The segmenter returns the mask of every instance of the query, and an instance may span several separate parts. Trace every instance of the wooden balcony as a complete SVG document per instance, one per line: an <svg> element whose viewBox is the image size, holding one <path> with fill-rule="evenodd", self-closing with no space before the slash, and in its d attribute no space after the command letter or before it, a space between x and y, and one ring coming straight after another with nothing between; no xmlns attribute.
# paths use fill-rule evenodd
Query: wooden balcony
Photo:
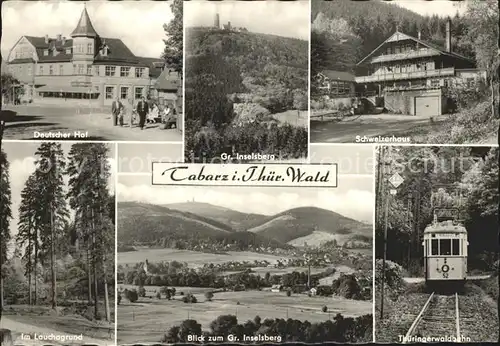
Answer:
<svg viewBox="0 0 500 346"><path fill-rule="evenodd" d="M435 77L440 77L455 76L455 69L452 67L450 68L423 71L405 72L400 73L380 74L376 74L368 76L364 76L356 77L356 83L369 83L380 82L395 81L404 80L419 79Z"/></svg>
<svg viewBox="0 0 500 346"><path fill-rule="evenodd" d="M409 51L401 53L387 54L381 55L374 57L369 61L372 63L378 63L391 61L395 61L411 59L418 58L435 56L441 54L437 50L428 48L424 48L426 49L421 49Z"/></svg>

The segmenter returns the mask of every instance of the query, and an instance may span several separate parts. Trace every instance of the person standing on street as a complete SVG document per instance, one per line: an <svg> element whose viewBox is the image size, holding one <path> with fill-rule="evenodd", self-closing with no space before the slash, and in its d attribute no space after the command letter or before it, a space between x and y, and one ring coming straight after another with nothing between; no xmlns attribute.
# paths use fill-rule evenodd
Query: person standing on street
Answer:
<svg viewBox="0 0 500 346"><path fill-rule="evenodd" d="M119 118L123 110L123 104L122 104L117 96L115 100L113 101L112 106L112 112L113 122L113 126L117 126L118 122L118 118Z"/></svg>
<svg viewBox="0 0 500 346"><path fill-rule="evenodd" d="M146 101L144 96L142 96L137 106L137 113L139 114L140 122L139 120L139 125L142 131L144 128L144 127L146 119L146 115L148 114L149 110L149 106L147 102Z"/></svg>

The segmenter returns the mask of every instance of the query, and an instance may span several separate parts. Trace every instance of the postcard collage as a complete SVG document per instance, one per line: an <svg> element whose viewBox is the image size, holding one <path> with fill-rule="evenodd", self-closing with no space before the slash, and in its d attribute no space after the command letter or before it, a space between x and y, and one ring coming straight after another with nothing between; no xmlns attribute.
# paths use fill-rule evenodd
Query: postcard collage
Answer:
<svg viewBox="0 0 500 346"><path fill-rule="evenodd" d="M229 344L354 343L499 343L499 65L499 6L497 0L425 0L167 1L12 1L2 1L0 148L0 345L5 346Z"/></svg>

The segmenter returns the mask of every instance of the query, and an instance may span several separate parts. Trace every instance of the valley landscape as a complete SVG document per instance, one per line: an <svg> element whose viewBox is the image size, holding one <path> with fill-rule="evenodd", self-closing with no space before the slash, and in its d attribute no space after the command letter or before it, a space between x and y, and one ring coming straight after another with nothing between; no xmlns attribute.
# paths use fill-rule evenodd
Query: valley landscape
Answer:
<svg viewBox="0 0 500 346"><path fill-rule="evenodd" d="M118 206L118 337L118 343L187 342L187 335L191 334L226 338L230 334L279 336L288 341L316 342L325 340L342 342L369 341L372 337L372 226L328 210L315 207L297 207L271 215L241 212L213 204L192 201L159 205L130 201L119 201Z"/></svg>

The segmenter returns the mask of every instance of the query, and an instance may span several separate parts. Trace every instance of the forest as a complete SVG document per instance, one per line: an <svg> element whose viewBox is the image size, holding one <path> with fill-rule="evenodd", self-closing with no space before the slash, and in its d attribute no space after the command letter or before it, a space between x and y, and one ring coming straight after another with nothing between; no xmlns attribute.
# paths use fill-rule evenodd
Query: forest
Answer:
<svg viewBox="0 0 500 346"><path fill-rule="evenodd" d="M92 321L104 320L110 323L114 321L114 289L115 197L110 193L108 182L111 174L108 160L110 148L102 143L84 143L72 144L66 155L60 143L42 142L34 154L35 168L25 182L20 196L12 196L10 180L15 172L9 170L9 159L3 150L0 157L2 170L0 190L1 206L0 234L2 239L1 253L3 265L0 286L0 308L15 311L19 305L29 305L31 309L45 307L60 312L63 307L66 314L78 314ZM17 232L11 235L12 207L14 197L19 200Z"/></svg>
<svg viewBox="0 0 500 346"><path fill-rule="evenodd" d="M195 320L188 319L182 322L180 326L174 326L166 333L162 342L171 343L180 343L188 341L187 335L201 335L205 336L207 341L209 336L223 336L226 340L228 335L232 335L243 341L243 336L259 336L257 335L277 336L281 337L281 342L299 342L320 343L326 340L345 343L366 342L372 341L372 315L366 315L355 318L344 317L340 314L338 314L330 320L320 323L314 323L290 319L265 319L263 322L259 316L244 323L238 323L237 317L233 315L222 315L216 318L210 325L210 331L203 331L201 325Z"/></svg>
<svg viewBox="0 0 500 346"><path fill-rule="evenodd" d="M186 62L185 103L186 117L186 159L192 162L201 162L219 157L221 153L251 153L272 154L283 159L304 157L307 153L307 129L290 121L294 119L301 119L308 106L307 98L308 88L307 78L308 60L308 46L307 41L292 38L246 32L235 32L196 27L186 29Z"/></svg>
<svg viewBox="0 0 500 346"><path fill-rule="evenodd" d="M421 274L423 265L422 256L423 249L421 244L424 229L433 220L435 208L454 208L457 214L455 218L462 222L468 232L469 249L468 254L468 269L484 272L488 272L498 269L498 221L499 151L498 147L388 147L382 152L378 147L376 218L376 258L383 258L383 252L385 219L384 214L385 206L389 197L387 224L387 259L397 263L414 275ZM397 171L404 179L395 196L389 194L390 184L386 181Z"/></svg>
<svg viewBox="0 0 500 346"><path fill-rule="evenodd" d="M417 37L420 30L422 40L440 47L445 47L446 27L446 22L448 18L435 15L431 16L423 16L402 7L380 1L359 2L342 0L340 1L312 1L312 26L311 49L312 69L311 76L315 76L320 70L327 69L355 73L355 65L397 30L410 36ZM451 33L453 52L475 59L478 67L494 71L498 68L498 58L496 53L498 36L498 9L496 1L484 1L472 0L467 3L468 9L462 16L458 12L450 18L452 22Z"/></svg>

